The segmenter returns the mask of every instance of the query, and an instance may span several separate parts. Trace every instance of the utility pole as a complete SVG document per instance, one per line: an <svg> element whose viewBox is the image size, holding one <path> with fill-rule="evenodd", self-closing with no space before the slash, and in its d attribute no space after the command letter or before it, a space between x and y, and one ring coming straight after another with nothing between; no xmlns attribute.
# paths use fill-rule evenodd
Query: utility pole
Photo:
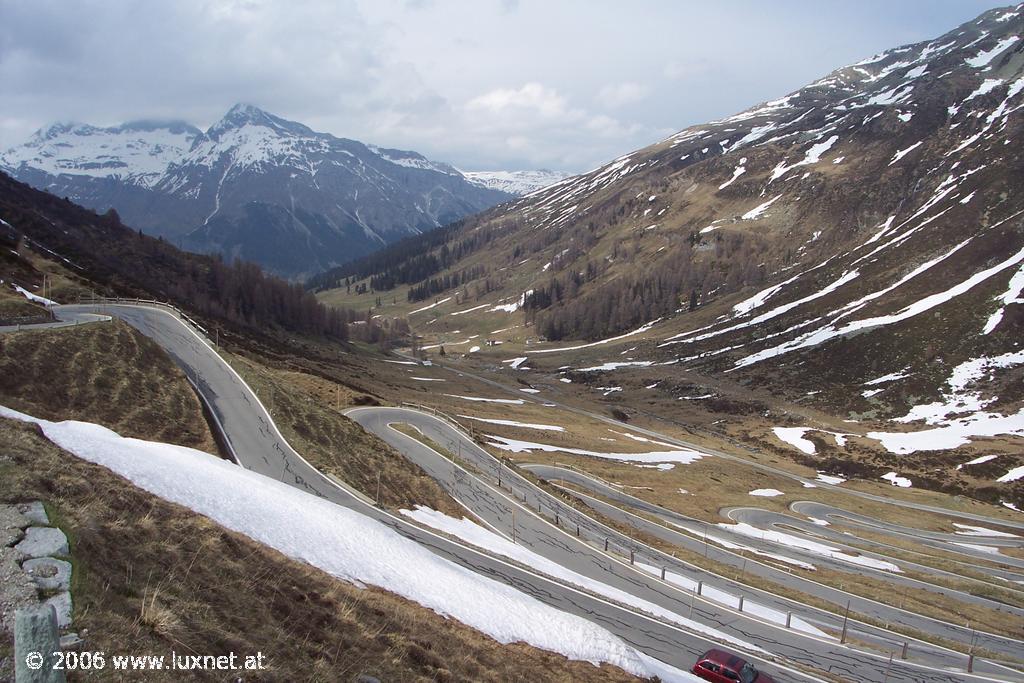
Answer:
<svg viewBox="0 0 1024 683"><path fill-rule="evenodd" d="M848 600L844 617L841 636L840 644L845 644L847 638L848 620L850 608L850 601Z"/></svg>

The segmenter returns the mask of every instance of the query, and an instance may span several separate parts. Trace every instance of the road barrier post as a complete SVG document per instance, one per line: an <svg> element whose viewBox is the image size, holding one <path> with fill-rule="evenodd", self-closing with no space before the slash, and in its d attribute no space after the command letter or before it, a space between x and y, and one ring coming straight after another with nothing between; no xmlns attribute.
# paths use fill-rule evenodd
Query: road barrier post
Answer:
<svg viewBox="0 0 1024 683"><path fill-rule="evenodd" d="M696 589L696 594L698 595L702 595L702 591L703 583L702 581L698 581Z"/></svg>
<svg viewBox="0 0 1024 683"><path fill-rule="evenodd" d="M576 526L576 536L579 537L580 537L580 527L578 523Z"/></svg>
<svg viewBox="0 0 1024 683"><path fill-rule="evenodd" d="M630 549L630 564L634 564L635 562L635 557L634 550Z"/></svg>
<svg viewBox="0 0 1024 683"><path fill-rule="evenodd" d="M909 642L905 641L902 648L901 657L902 660L906 660L908 656L908 643Z"/></svg>
<svg viewBox="0 0 1024 683"><path fill-rule="evenodd" d="M791 628L792 614L791 610L790 612L787 612L786 622L785 626L787 629Z"/></svg>
<svg viewBox="0 0 1024 683"><path fill-rule="evenodd" d="M663 580L664 582L666 575L666 569L667 568L663 567L661 569L661 580Z"/></svg>
<svg viewBox="0 0 1024 683"><path fill-rule="evenodd" d="M973 673L974 654L972 653L968 655L967 670L968 673Z"/></svg>
<svg viewBox="0 0 1024 683"><path fill-rule="evenodd" d="M609 544L609 540L607 537L604 542L604 551L607 552L608 550Z"/></svg>
<svg viewBox="0 0 1024 683"><path fill-rule="evenodd" d="M739 598L738 611L742 612L743 610L745 597L741 595Z"/></svg>

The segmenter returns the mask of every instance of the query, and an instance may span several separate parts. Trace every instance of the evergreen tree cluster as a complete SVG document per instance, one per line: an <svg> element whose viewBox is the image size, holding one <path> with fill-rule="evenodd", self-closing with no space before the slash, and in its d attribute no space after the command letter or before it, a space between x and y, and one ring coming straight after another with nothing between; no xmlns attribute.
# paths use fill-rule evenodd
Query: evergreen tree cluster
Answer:
<svg viewBox="0 0 1024 683"><path fill-rule="evenodd" d="M220 257L184 253L161 238L153 238L124 226L114 209L100 216L69 201L34 189L0 172L0 215L33 244L65 259L69 268L80 273L101 289L101 294L148 298L171 302L199 314L262 330L278 330L347 340L350 324L360 320L359 337L378 338L392 332L388 329L369 330L378 326L369 314L324 306L304 287L264 273L259 266L245 262L224 263Z"/></svg>

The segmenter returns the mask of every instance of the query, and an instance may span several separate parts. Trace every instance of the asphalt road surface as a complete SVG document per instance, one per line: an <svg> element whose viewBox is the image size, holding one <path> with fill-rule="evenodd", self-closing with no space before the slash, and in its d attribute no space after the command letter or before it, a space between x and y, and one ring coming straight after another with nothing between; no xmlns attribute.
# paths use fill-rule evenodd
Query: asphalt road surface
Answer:
<svg viewBox="0 0 1024 683"><path fill-rule="evenodd" d="M512 508L516 507L516 541L543 556L588 577L619 588L681 615L690 614L691 593L662 581L657 573L664 566L670 573L725 590L785 614L789 610L813 625L839 633L843 625L840 617L727 580L637 542L605 526L558 500L508 469L447 422L417 410L402 408L353 408L345 413L410 458L485 522L511 538ZM692 614L695 620L799 661L799 651L807 648L806 642L789 642L794 634L728 608L715 601L696 599ZM947 669L964 668L965 655L917 641L909 648L911 657L932 667ZM881 651L900 651L906 639L867 624L850 623L849 637L876 645ZM414 439L388 427L397 423L408 424L445 449L459 457L458 467ZM975 662L975 671L1010 677L1020 674L1002 667ZM944 623L921 618L914 626L936 627L946 633ZM655 568L656 575L628 566L631 551L635 562ZM1010 640L1011 655L1021 654L1019 644ZM909 612L899 612L901 617L918 617ZM499 467L501 472L501 492L497 488ZM603 552L606 538L611 554ZM781 570L781 577L797 578ZM825 642L818 648L837 644Z"/></svg>
<svg viewBox="0 0 1024 683"><path fill-rule="evenodd" d="M975 631L965 626L934 619L901 609L897 606L863 598L788 572L776 566L702 540L702 533L725 538L739 545L768 553L779 554L785 550L776 545L745 536L728 534L726 530L666 509L630 495L586 474L552 465L532 464L524 466L539 476L553 482L563 481L587 489L617 503L612 505L570 489L565 491L601 513L691 551L705 553L710 558L824 600L842 609L849 601L852 611L888 623L896 623L946 639L969 643L1012 657L1024 658L1024 645L1011 638ZM816 565L827 565L847 571L878 576L887 581L916 586L920 583L895 574L873 570L843 563L809 553L799 558ZM945 590L959 599L1007 612L1008 617L1020 618L1021 610L972 595ZM745 508L743 520L760 527L762 516L777 522L775 513L753 508ZM657 524L645 518L629 513L628 508L660 518L665 524ZM671 525L690 530L689 534L674 530ZM792 534L794 530L786 528L784 532ZM787 555L801 555L790 550Z"/></svg>

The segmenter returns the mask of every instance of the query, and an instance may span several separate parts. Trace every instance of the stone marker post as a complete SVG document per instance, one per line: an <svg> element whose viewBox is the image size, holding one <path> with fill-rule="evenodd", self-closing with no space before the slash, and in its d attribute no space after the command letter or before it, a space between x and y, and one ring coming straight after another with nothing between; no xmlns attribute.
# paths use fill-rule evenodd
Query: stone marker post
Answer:
<svg viewBox="0 0 1024 683"><path fill-rule="evenodd" d="M60 649L56 612L52 604L34 608L17 610L15 628L15 683L65 683L66 679L63 670L54 670L55 658L52 654Z"/></svg>

